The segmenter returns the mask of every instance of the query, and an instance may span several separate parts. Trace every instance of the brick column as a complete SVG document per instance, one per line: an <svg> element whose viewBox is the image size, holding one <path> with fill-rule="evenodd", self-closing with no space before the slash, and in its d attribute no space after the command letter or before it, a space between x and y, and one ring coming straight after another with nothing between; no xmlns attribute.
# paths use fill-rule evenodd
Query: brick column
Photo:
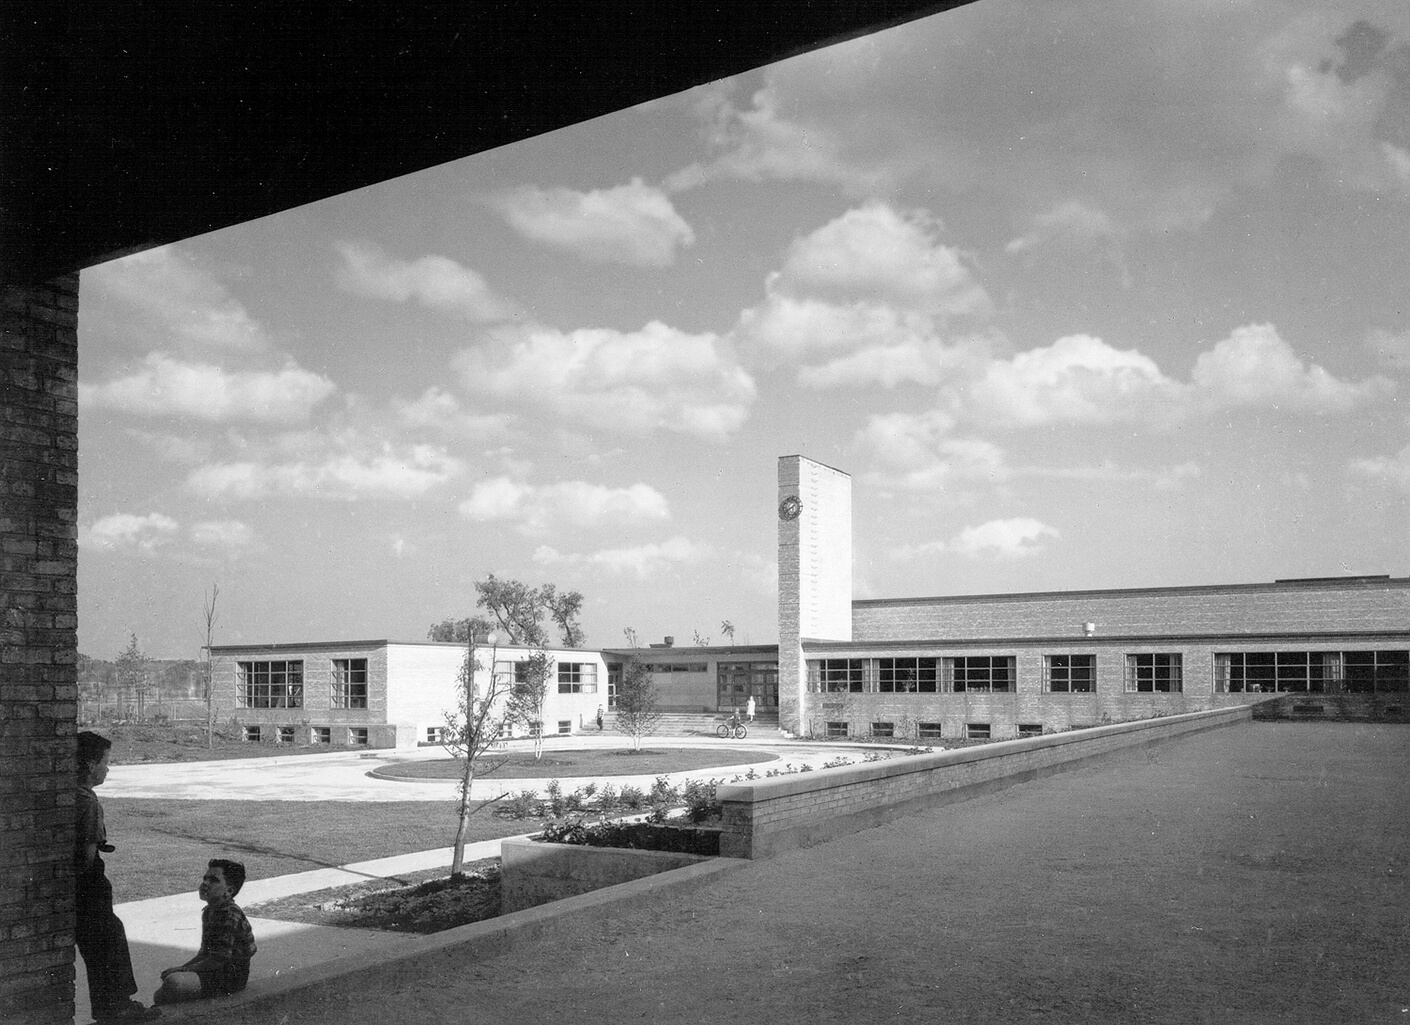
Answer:
<svg viewBox="0 0 1410 1025"><path fill-rule="evenodd" d="M13 1025L71 1023L74 1012L73 870L76 704L77 318L79 279L76 272L38 286L0 284L0 562L0 1021Z"/></svg>

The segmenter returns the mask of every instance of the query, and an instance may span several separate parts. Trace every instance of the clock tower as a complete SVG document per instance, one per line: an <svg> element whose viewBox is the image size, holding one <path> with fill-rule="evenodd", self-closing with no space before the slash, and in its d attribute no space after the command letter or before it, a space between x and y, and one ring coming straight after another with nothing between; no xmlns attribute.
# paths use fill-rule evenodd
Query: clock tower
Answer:
<svg viewBox="0 0 1410 1025"><path fill-rule="evenodd" d="M852 634L852 556L851 479L848 474L801 456L780 457L778 467L778 539L779 711L781 728L801 733L806 690L806 667L801 646L804 638L850 641Z"/></svg>

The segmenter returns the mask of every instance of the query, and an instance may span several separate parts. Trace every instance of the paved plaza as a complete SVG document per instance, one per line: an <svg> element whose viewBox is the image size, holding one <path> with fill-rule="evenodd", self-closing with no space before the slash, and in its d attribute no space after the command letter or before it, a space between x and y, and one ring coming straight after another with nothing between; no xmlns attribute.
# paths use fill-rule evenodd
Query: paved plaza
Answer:
<svg viewBox="0 0 1410 1025"><path fill-rule="evenodd" d="M395 986L369 985L351 977L334 997L293 992L276 1005L230 1009L232 1024L377 1025L387 1022L769 1022L773 1025L831 1022L1235 1023L1242 1025L1410 1021L1410 727L1351 724L1245 723L1172 741L750 865L705 888L620 907L592 924L541 937L482 961L449 954L400 975Z"/></svg>

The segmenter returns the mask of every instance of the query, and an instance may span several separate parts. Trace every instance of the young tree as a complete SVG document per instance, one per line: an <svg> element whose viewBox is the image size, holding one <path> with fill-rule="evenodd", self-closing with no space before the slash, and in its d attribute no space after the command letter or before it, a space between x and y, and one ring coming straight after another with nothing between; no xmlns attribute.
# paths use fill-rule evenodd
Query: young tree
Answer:
<svg viewBox="0 0 1410 1025"><path fill-rule="evenodd" d="M693 640L696 647L708 647L710 644L711 638L702 634L697 630L693 632Z"/></svg>
<svg viewBox="0 0 1410 1025"><path fill-rule="evenodd" d="M548 683L556 668L556 659L540 648L516 664L513 687L508 700L509 720L523 724L530 730L534 745L534 756L536 761L542 758L544 734L544 714L548 691Z"/></svg>
<svg viewBox="0 0 1410 1025"><path fill-rule="evenodd" d="M643 663L632 660L624 666L623 677L618 686L615 713L615 729L631 738L634 751L639 751L642 737L654 732L663 715L657 708L657 692L649 672Z"/></svg>
<svg viewBox="0 0 1410 1025"><path fill-rule="evenodd" d="M720 626L720 630L723 636L727 639L727 643L733 644L735 632L735 628L731 621L726 619L721 622Z"/></svg>
<svg viewBox="0 0 1410 1025"><path fill-rule="evenodd" d="M208 750L213 749L213 741L215 714L213 680L213 668L211 651L214 625L217 618L216 608L219 592L218 584L213 583L210 593L204 602L205 636L203 674L206 705L206 729Z"/></svg>
<svg viewBox="0 0 1410 1025"><path fill-rule="evenodd" d="M495 650L498 638L492 632L485 640L490 646L490 662L487 682L482 684L477 677L484 668L477 655L477 639L472 635L467 644L457 683L458 708L445 712L445 728L442 743L453 756L463 760L458 790L458 823L453 845L452 876L463 872L465 838L470 815L477 809L471 801L472 787L477 771L487 775L504 764L505 759L489 760L484 757L502 733L507 714L506 698L510 685L494 671Z"/></svg>
<svg viewBox="0 0 1410 1025"><path fill-rule="evenodd" d="M638 634L633 627L623 627L623 633L628 647L635 649L641 647Z"/></svg>
<svg viewBox="0 0 1410 1025"><path fill-rule="evenodd" d="M136 635L131 633L129 646L116 660L117 673L119 686L124 690L131 688L137 700L137 718L139 722L145 720L145 703L150 684L150 659L139 649Z"/></svg>

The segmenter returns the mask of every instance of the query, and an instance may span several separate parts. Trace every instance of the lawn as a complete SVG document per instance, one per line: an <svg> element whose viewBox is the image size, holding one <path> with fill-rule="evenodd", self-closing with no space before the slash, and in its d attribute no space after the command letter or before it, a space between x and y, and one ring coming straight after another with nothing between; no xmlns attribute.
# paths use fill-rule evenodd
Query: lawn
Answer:
<svg viewBox="0 0 1410 1025"><path fill-rule="evenodd" d="M116 901L123 902L194 891L209 858L226 857L243 862L252 880L451 846L456 826L455 802L403 802L158 801L116 798L103 800L109 840L117 849L104 857ZM539 823L500 818L487 808L470 818L469 842L522 834L533 830Z"/></svg>
<svg viewBox="0 0 1410 1025"><path fill-rule="evenodd" d="M502 755L487 755L485 762L498 765L487 778L500 779L568 778L598 776L648 775L777 761L779 757L771 752L755 749L722 746L705 748L678 748L634 751L627 749L546 750L537 761L531 751L516 751ZM460 777L462 764L458 759L445 759L391 762L371 770L375 776L423 779L456 779Z"/></svg>

